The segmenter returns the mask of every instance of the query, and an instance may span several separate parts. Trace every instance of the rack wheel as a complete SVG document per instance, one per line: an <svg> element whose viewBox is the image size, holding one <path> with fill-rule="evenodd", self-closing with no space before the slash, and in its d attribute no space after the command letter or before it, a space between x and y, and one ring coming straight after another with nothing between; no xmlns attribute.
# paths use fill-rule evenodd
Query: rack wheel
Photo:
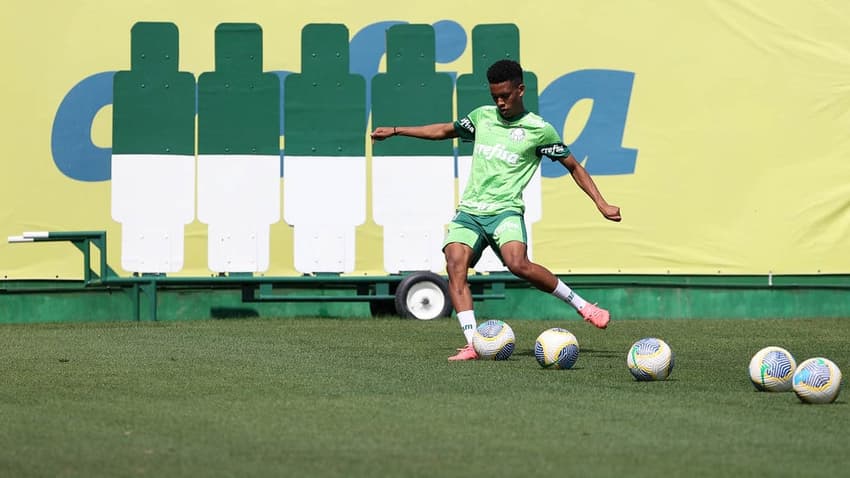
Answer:
<svg viewBox="0 0 850 478"><path fill-rule="evenodd" d="M429 320L451 316L452 306L448 292L448 282L446 278L429 271L414 272L401 280L396 290L395 297L396 312L402 317L423 320Z"/></svg>

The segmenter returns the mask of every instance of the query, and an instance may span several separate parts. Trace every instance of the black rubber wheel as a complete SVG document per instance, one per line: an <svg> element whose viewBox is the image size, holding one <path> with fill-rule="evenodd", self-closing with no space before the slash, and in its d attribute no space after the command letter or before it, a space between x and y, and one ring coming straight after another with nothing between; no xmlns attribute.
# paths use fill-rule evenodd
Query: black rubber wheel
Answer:
<svg viewBox="0 0 850 478"><path fill-rule="evenodd" d="M451 316L452 306L448 292L448 281L443 277L432 272L423 271L413 273L404 278L397 287L395 295L395 304L397 312L401 317L422 320L429 320Z"/></svg>

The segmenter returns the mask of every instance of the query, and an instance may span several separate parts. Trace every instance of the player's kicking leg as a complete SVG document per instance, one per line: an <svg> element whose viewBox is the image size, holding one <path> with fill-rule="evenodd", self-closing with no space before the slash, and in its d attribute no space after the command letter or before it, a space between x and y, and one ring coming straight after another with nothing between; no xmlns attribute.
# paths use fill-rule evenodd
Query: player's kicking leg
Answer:
<svg viewBox="0 0 850 478"><path fill-rule="evenodd" d="M605 329L610 321L610 314L607 310L587 302L565 284L546 268L530 261L527 257L527 245L520 241L511 241L502 245L501 250L504 262L513 274L526 280L540 290L549 293L571 305L583 319L598 328Z"/></svg>

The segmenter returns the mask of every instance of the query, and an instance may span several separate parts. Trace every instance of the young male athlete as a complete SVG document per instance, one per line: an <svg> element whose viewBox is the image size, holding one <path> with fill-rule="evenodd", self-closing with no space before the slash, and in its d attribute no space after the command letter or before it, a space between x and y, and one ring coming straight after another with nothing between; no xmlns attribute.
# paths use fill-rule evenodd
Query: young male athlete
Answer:
<svg viewBox="0 0 850 478"><path fill-rule="evenodd" d="M494 104L477 108L456 122L414 126L377 127L371 134L372 139L380 141L392 136L400 135L431 140L458 138L474 142L471 172L455 216L448 227L443 250L446 258L450 298L468 343L448 360L471 360L479 358L471 344L476 324L467 277L468 270L476 264L488 244L511 273L526 280L535 287L572 305L584 319L599 328L606 328L611 317L608 311L584 300L546 268L529 260L527 254L527 238L523 216L524 212L523 191L539 166L542 155L561 163L569 170L574 181L590 198L604 217L612 221L621 221L620 209L605 200L588 173L577 161L553 127L539 116L524 109L523 98L525 89L522 67L513 60L498 60L487 70L487 77Z"/></svg>

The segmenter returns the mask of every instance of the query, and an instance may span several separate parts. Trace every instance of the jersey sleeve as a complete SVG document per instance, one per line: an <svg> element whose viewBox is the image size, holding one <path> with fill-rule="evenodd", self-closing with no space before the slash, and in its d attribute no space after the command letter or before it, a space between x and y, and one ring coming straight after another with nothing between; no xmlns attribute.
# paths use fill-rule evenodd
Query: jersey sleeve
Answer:
<svg viewBox="0 0 850 478"><path fill-rule="evenodd" d="M468 141L473 141L475 138L475 125L478 117L479 109L475 109L466 116L454 122L454 128L461 140Z"/></svg>
<svg viewBox="0 0 850 478"><path fill-rule="evenodd" d="M541 140L541 144L536 148L536 153L538 157L546 156L550 158L550 160L555 161L559 159L568 157L571 153L568 147L563 142L553 126L547 123L543 131L543 136Z"/></svg>

